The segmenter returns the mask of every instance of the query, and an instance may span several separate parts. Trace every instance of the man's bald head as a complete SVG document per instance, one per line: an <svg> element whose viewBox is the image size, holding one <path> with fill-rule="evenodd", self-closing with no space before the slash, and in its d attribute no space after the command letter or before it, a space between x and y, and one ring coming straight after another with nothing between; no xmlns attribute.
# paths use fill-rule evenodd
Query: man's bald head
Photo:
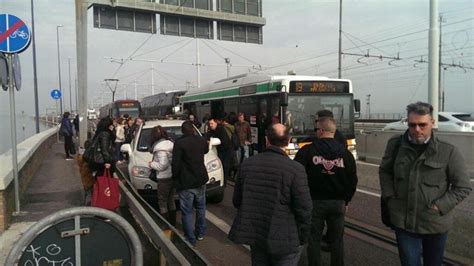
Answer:
<svg viewBox="0 0 474 266"><path fill-rule="evenodd" d="M288 145L290 137L288 128L284 125L280 123L278 123L271 125L267 130L267 141L268 141L270 145L274 145L280 147L285 147Z"/></svg>

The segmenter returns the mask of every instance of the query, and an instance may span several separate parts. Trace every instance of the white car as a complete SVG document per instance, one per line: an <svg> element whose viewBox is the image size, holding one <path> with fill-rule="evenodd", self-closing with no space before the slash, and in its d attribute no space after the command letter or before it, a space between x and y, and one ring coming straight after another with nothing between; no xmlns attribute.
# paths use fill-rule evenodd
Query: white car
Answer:
<svg viewBox="0 0 474 266"><path fill-rule="evenodd" d="M121 146L121 152L127 153L129 157L128 167L128 171L131 183L137 190L141 194L145 196L156 196L156 191L157 183L149 179L150 170L148 164L152 159L152 153L150 152L151 144L151 131L153 127L160 125L166 130L170 138L174 140L182 136L181 127L183 120L151 120L144 123L139 129L131 144L125 144ZM206 186L206 193L208 198L214 202L221 202L224 196L224 177L222 164L217 154L216 146L220 144L220 140L216 138L211 138L209 145L209 152L205 155L204 160L209 176L209 180ZM196 134L201 135L201 133L196 129Z"/></svg>
<svg viewBox="0 0 474 266"><path fill-rule="evenodd" d="M438 131L465 132L474 132L474 119L469 113L453 112L439 112L438 119ZM386 131L387 130L405 130L408 128L407 117L399 121L387 124L382 130Z"/></svg>

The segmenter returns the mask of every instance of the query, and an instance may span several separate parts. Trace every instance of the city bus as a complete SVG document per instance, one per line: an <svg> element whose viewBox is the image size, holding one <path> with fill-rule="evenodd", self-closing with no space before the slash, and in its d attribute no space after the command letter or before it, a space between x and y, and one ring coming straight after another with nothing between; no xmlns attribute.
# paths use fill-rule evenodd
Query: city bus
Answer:
<svg viewBox="0 0 474 266"><path fill-rule="evenodd" d="M121 117L126 114L133 118L137 118L137 117L141 116L141 105L139 101L135 100L117 100L104 106L100 108L100 112L99 117L101 118L109 116L112 118L117 118Z"/></svg>
<svg viewBox="0 0 474 266"><path fill-rule="evenodd" d="M169 115L175 114L181 112L180 107L179 98L187 92L184 90L176 90L172 91L169 91L149 96L142 99L141 103L142 113L142 117L146 120L154 119L159 118L163 118Z"/></svg>
<svg viewBox="0 0 474 266"><path fill-rule="evenodd" d="M292 136L292 140L286 151L289 156L293 158L299 148L311 142L315 135L315 121L317 111L325 109L332 111L337 122L337 128L347 139L348 149L356 156L354 127L355 115L360 109L360 101L354 99L351 81L346 79L334 79L316 76L254 74L250 73L220 80L212 84L191 90L180 98L184 110L193 113L200 119L205 116L221 118L225 115L234 114L241 112L245 113L245 119L251 124L252 138L251 152L256 153L261 152L265 147L265 130L270 124L278 122L287 125Z"/></svg>

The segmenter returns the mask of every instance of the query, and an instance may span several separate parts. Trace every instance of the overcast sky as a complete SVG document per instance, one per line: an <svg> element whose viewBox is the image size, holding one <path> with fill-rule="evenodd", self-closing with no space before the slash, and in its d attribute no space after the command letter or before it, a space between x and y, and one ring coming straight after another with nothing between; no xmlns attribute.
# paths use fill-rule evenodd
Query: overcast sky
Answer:
<svg viewBox="0 0 474 266"><path fill-rule="evenodd" d="M370 59L347 55L343 57L343 77L353 80L355 98L361 99L364 113L367 95L371 94L371 113L402 113L408 103L419 100L427 101L427 84L428 70L426 63L416 63L415 60L428 60L429 0L343 0L343 51L351 53L365 53L402 58L389 64L390 60ZM201 68L201 84L209 83L226 76L226 68L223 58L228 57L233 65L231 75L254 71L260 65L265 73L286 73L291 70L301 74L337 77L338 24L339 0L303 0L297 1L263 0L263 14L267 23L263 30L263 45L236 43L214 40L199 40L201 63L220 66L206 66ZM90 10L88 26L88 76L89 102L100 102L103 94L105 103L112 98L102 81L106 78L120 78L116 99L124 98L126 90L129 98L134 98L134 82L136 79L140 97L151 94L151 63L129 61L117 71L119 64L111 62L103 57L128 58L140 45L133 58L162 60L166 62L181 62L194 63L196 59L196 43L195 39L168 36L100 29L92 28L92 13ZM39 100L41 113L55 105L49 95L51 90L59 87L57 58L56 25L64 25L59 29L61 71L65 110L69 110L69 91L68 58L71 58L71 85L74 89L75 65L75 13L73 0L35 0L35 15ZM460 64L467 67L474 67L474 0L439 0L439 8L444 17L443 30L443 62ZM445 72L446 110L474 112L474 70L450 67ZM155 92L184 88L187 81L196 86L196 70L194 66L166 63L154 63ZM22 90L16 94L17 112L34 113L32 55L32 45L21 56L23 81ZM31 23L29 0L0 0L0 12L13 14ZM2 91L0 97L0 114L9 113L8 93ZM73 92L73 106L75 101Z"/></svg>

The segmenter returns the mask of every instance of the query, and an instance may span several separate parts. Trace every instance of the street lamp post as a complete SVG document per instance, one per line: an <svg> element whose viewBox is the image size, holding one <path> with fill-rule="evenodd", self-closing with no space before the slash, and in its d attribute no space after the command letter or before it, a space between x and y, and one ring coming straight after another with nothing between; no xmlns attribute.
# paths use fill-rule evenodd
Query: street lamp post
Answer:
<svg viewBox="0 0 474 266"><path fill-rule="evenodd" d="M60 60L60 51L59 34L59 28L64 26L60 25L57 25L56 27L57 31L57 45L58 61L58 65L59 83L59 91L61 92L61 96L62 94L61 75ZM62 96L60 98L60 113L62 116L63 112L63 109Z"/></svg>

